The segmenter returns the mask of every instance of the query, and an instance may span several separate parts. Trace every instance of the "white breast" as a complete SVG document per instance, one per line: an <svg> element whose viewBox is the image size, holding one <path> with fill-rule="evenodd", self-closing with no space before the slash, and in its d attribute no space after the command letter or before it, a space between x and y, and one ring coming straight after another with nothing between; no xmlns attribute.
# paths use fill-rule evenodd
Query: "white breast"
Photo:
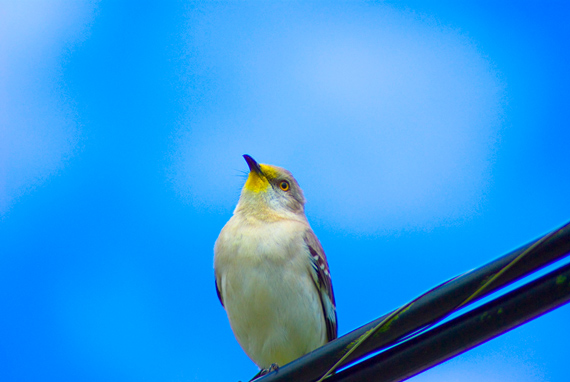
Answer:
<svg viewBox="0 0 570 382"><path fill-rule="evenodd" d="M326 329L319 295L309 272L309 253L303 240L303 233L306 227L302 222L285 220L263 224L247 223L234 217L226 225L220 234L215 247L215 269L217 281L222 294L223 302L233 331L242 348L257 365L264 368L276 362L280 367L326 343Z"/></svg>

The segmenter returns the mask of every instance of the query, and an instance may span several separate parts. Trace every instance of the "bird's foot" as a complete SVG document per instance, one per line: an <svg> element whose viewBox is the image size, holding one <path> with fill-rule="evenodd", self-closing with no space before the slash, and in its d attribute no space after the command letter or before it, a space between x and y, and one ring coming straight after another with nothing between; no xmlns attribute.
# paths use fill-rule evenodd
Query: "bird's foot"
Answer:
<svg viewBox="0 0 570 382"><path fill-rule="evenodd" d="M279 369L279 367L276 363L272 363L268 368L261 369L250 381L250 382L255 380L263 376Z"/></svg>

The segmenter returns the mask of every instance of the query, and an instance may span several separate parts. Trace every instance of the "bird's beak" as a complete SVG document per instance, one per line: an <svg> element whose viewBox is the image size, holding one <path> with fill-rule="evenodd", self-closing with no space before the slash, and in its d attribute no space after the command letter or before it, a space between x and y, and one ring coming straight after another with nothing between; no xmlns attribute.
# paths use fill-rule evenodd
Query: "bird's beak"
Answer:
<svg viewBox="0 0 570 382"><path fill-rule="evenodd" d="M261 167L251 156L247 155L243 155L250 169L250 174L249 172L248 178L244 186L245 190L256 193L267 191L270 186L267 177L263 172Z"/></svg>
<svg viewBox="0 0 570 382"><path fill-rule="evenodd" d="M263 177L264 175L258 163L250 156L246 154L247 155L243 155L249 167L250 171L250 173L254 173L259 177Z"/></svg>

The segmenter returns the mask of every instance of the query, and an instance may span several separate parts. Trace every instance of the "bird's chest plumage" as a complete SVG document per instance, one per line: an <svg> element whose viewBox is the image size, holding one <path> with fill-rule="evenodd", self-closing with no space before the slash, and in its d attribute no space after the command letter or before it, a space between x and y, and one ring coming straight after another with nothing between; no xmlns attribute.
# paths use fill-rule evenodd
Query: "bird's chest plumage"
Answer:
<svg viewBox="0 0 570 382"><path fill-rule="evenodd" d="M220 287L225 308L235 335L247 354L261 367L267 367L272 363L285 364L323 344L325 340L324 327L319 296L309 271L308 251L304 244L302 233L305 228L302 224L288 221L257 225L230 220L218 238L215 250L215 269L217 281Z"/></svg>

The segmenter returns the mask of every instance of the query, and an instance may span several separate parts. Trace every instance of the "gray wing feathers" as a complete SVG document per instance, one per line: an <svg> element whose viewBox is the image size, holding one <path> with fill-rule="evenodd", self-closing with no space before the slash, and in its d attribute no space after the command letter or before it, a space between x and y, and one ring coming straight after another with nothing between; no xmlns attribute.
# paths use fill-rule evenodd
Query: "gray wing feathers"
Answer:
<svg viewBox="0 0 570 382"><path fill-rule="evenodd" d="M337 338L337 320L336 307L329 268L324 251L318 239L312 230L308 229L304 236L304 240L309 250L311 263L313 272L311 272L314 281L320 296L322 307L326 325L328 342Z"/></svg>

